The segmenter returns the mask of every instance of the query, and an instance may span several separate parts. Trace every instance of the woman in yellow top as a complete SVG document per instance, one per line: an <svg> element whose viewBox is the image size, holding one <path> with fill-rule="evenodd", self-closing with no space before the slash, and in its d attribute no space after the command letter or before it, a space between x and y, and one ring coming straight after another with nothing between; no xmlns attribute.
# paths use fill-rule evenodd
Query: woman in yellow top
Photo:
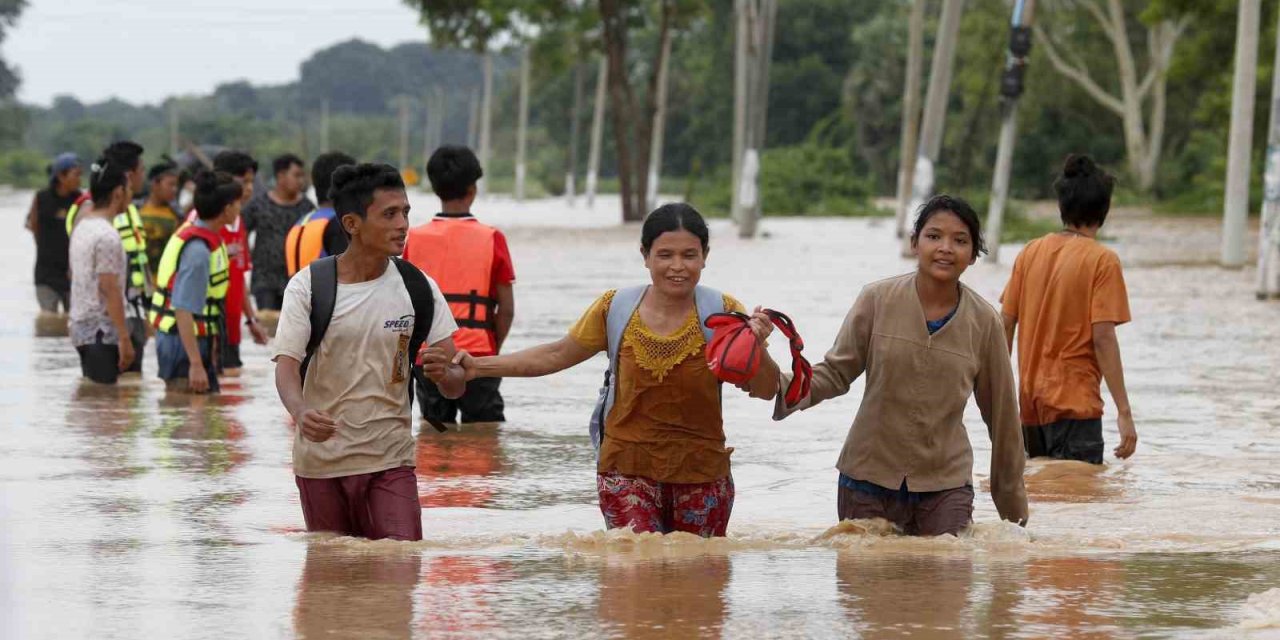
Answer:
<svg viewBox="0 0 1280 640"><path fill-rule="evenodd" d="M616 388L611 407L604 411L603 436L598 441L597 485L602 513L609 528L631 527L638 532L690 532L705 537L725 535L734 497L729 448L725 447L719 382L708 367L704 352L706 338L702 324L708 312L743 311L742 305L731 297L697 285L709 251L709 231L701 215L688 204L668 204L649 214L642 228L641 251L652 282L646 287L608 291L594 302L563 339L514 353L476 359L462 351L453 360L465 368L468 379L495 377L541 377L572 367L605 350L616 351ZM777 377L777 365L765 354L759 372L747 386L753 388ZM758 308L749 323L757 340L763 343L773 327ZM442 353L427 352L424 360L428 369L448 364ZM619 344L609 350L610 335L620 335ZM619 305L612 324L609 317L615 302ZM634 311L621 317L629 305Z"/></svg>

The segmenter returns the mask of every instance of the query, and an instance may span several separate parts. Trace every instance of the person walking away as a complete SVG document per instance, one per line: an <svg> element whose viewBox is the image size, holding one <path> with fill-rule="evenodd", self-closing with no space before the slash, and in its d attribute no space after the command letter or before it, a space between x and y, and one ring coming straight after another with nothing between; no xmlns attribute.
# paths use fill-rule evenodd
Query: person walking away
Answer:
<svg viewBox="0 0 1280 640"><path fill-rule="evenodd" d="M514 267L505 237L497 229L479 222L470 211L477 194L476 184L484 174L477 158L468 147L444 146L434 152L428 162L427 173L434 192L441 200L441 211L425 224L410 230L405 247L404 257L440 284L459 329L454 338L455 344L476 358L498 355L514 321ZM501 377L489 377L468 381L466 393L456 400L444 398L429 380L420 377L417 382L423 418L436 423L505 422L504 402L500 392Z"/></svg>
<svg viewBox="0 0 1280 640"><path fill-rule="evenodd" d="M541 377L572 367L605 350L611 358L606 388L592 420L591 439L597 448L596 485L601 511L608 529L631 527L635 532L686 532L704 537L725 536L735 496L722 412L720 383L707 364L705 347L711 336L704 322L713 313L744 310L736 299L699 284L709 251L709 230L701 215L687 203L667 204L648 214L641 230L640 252L649 275L649 284L606 291L586 311L563 339L517 352L477 358L462 350L453 360L465 367L467 380L492 377ZM777 382L778 368L765 350L760 367L748 386L758 394ZM773 326L759 307L749 320L754 339L763 345ZM423 359L428 366L447 362L445 354L429 349Z"/></svg>
<svg viewBox="0 0 1280 640"><path fill-rule="evenodd" d="M126 255L114 223L115 216L127 210L132 197L128 172L123 165L110 163L105 156L92 165L89 184L93 207L79 215L71 235L69 249L71 268L71 300L69 332L80 359L82 375L95 383L115 384L121 372L128 370L135 357L134 345L126 319L126 281L128 272Z"/></svg>
<svg viewBox="0 0 1280 640"><path fill-rule="evenodd" d="M354 158L342 152L327 152L318 157L313 164L311 175L319 207L299 219L289 231L284 244L286 275L290 278L315 260L323 257L340 255L347 248L349 240L336 216L329 193L332 174L340 166L357 164Z"/></svg>
<svg viewBox="0 0 1280 640"><path fill-rule="evenodd" d="M231 262L230 281L225 312L226 333L221 343L220 373L228 377L239 377L243 365L240 348L242 340L241 317L256 344L266 345L267 335L254 309L253 301L245 284L245 275L253 269L246 230L238 217L231 223L223 226L219 232ZM213 159L214 170L231 175L243 188L242 206L252 200L258 163L246 153L234 150L227 150L218 153ZM188 218L190 222L198 216L194 211Z"/></svg>
<svg viewBox="0 0 1280 640"><path fill-rule="evenodd" d="M332 202L351 244L343 254L313 262L289 281L274 343L275 379L281 401L295 422L293 463L306 529L374 539L421 540L421 509L414 466L411 369L417 350L427 345L441 353L443 362L424 369L446 397L456 397L464 391L463 370L447 363L456 354L451 336L456 328L440 289L414 266L400 260L408 227L409 202L398 170L388 165L364 164L337 168L332 177Z"/></svg>
<svg viewBox="0 0 1280 640"><path fill-rule="evenodd" d="M1027 454L1031 457L1046 457L1102 464L1104 449L1102 430L1103 403L1100 386L1104 378L1115 403L1120 441L1114 450L1115 457L1126 460L1135 452L1138 438L1126 389L1116 327L1131 320L1126 287L1119 257L1096 240L1108 214L1115 180L1085 155L1070 155L1054 185L1064 229L1030 242L1017 257L1002 299L1007 346L1012 351L1016 335L1020 376L1019 397Z"/></svg>
<svg viewBox="0 0 1280 640"><path fill-rule="evenodd" d="M144 203L138 210L144 229L148 262L154 277L158 264L169 238L176 230L183 218L174 208L177 201L180 170L176 164L167 160L151 167L148 172L149 191Z"/></svg>
<svg viewBox="0 0 1280 640"><path fill-rule="evenodd" d="M883 518L910 536L956 535L971 524L974 497L972 449L962 417L970 396L975 397L992 442L990 477L991 494L1001 519L1022 524L1028 520L1028 506L1022 474L1025 465L1013 373L999 313L974 291L960 282L961 275L985 251L977 213L963 200L940 194L925 202L918 214L910 241L918 262L914 272L866 285L858 296L823 361L813 367L810 394L791 407L777 397L774 414L775 421L847 393L854 379L867 374L862 400L837 462L837 512L840 520ZM761 397L774 398L778 387L767 385ZM779 383L789 384L789 373Z"/></svg>
<svg viewBox="0 0 1280 640"><path fill-rule="evenodd" d="M244 188L229 173L201 170L195 177L194 201L199 218L180 227L170 239L160 260L157 290L153 297L149 318L157 333L156 346L159 374L170 390L200 394L219 391L218 371L219 343L225 335L228 322L225 309L230 291L231 273L230 258L220 234L222 228L235 222L239 216Z"/></svg>
<svg viewBox="0 0 1280 640"><path fill-rule="evenodd" d="M288 278L285 261L285 239L292 226L316 207L305 195L306 179L304 162L295 154L283 154L272 161L274 187L246 203L242 216L245 233L253 233L251 291L259 312L279 312Z"/></svg>
<svg viewBox="0 0 1280 640"><path fill-rule="evenodd" d="M43 314L67 313L69 309L70 282L69 269L69 232L65 223L69 211L81 194L80 187L82 172L80 160L74 153L64 153L57 156L49 167L49 185L35 194L26 219L26 227L33 235L36 245L36 257L34 279L37 301Z"/></svg>

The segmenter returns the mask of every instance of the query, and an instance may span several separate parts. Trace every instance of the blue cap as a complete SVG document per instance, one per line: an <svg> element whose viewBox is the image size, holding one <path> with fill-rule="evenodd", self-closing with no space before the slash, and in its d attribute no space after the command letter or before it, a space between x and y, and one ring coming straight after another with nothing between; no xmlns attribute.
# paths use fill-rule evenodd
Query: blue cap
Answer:
<svg viewBox="0 0 1280 640"><path fill-rule="evenodd" d="M57 175L72 168L80 166L81 162L76 154L71 152L66 152L56 156L51 165L51 171L53 175Z"/></svg>

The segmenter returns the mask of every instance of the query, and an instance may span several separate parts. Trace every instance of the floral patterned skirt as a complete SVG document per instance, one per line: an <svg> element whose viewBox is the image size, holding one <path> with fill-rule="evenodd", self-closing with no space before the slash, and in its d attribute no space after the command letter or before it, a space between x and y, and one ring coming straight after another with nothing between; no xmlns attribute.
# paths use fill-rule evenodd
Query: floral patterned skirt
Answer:
<svg viewBox="0 0 1280 640"><path fill-rule="evenodd" d="M597 483L600 507L608 529L631 527L637 532L669 533L680 531L708 537L725 535L735 496L734 484L731 475L710 483L666 483L639 476L630 476L611 471L597 474Z"/></svg>

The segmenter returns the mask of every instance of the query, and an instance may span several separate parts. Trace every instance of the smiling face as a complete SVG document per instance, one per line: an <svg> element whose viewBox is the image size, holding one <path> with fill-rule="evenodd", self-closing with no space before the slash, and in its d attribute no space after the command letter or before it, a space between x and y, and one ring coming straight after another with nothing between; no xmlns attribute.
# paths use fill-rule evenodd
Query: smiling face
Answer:
<svg viewBox="0 0 1280 640"><path fill-rule="evenodd" d="M366 209L365 218L349 213L342 216L342 223L351 236L352 244L358 244L371 253L389 256L402 256L409 226L408 219L410 208L406 192L402 189L378 189L374 191L372 201Z"/></svg>
<svg viewBox="0 0 1280 640"><path fill-rule="evenodd" d="M701 272L705 266L707 257L700 239L688 231L681 229L662 233L654 241L645 257L645 265L649 270L654 288L667 295L674 297L682 297L691 294L699 281Z"/></svg>
<svg viewBox="0 0 1280 640"><path fill-rule="evenodd" d="M947 210L940 210L933 214L925 223L918 237L912 239L912 245L918 259L919 272L942 282L957 282L961 275L976 259L974 241L969 228L956 214Z"/></svg>

